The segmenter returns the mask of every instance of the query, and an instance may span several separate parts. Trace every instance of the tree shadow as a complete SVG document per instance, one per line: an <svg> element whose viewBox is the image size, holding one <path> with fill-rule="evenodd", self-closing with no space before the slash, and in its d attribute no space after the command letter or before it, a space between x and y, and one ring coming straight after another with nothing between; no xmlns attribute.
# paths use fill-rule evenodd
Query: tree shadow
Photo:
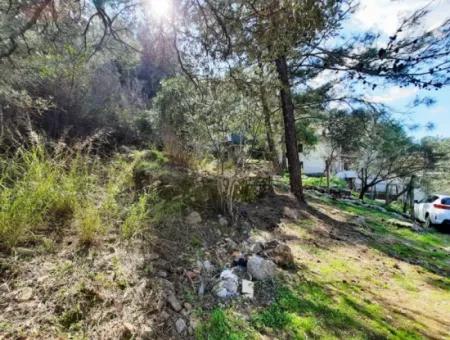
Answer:
<svg viewBox="0 0 450 340"><path fill-rule="evenodd" d="M368 221L363 225L354 225L351 223L339 221L335 219L311 205L307 205L306 210L309 214L330 227L329 234L331 240L341 241L350 244L360 244L374 248L393 258L413 264L418 265L435 274L447 277L450 276L450 266L446 265L446 260L449 256L447 251L433 246L427 238L429 232L421 234L414 234L413 237L408 238L394 233L383 225L375 221ZM326 202L319 201L319 203L327 205Z"/></svg>
<svg viewBox="0 0 450 340"><path fill-rule="evenodd" d="M370 303L359 302L350 296L326 285L311 281L305 281L292 288L281 287L274 302L265 310L256 315L254 322L258 328L268 327L275 330L279 329L295 333L297 325L302 327L296 331L304 332L307 337L327 337L332 336L337 338L362 337L369 339L384 339L390 336L400 336L408 335L417 337L421 330L416 329L407 329L394 327L370 306ZM303 337L303 334L295 334L295 337ZM294 315L301 319L297 320L291 316ZM363 322L368 319L371 322Z"/></svg>

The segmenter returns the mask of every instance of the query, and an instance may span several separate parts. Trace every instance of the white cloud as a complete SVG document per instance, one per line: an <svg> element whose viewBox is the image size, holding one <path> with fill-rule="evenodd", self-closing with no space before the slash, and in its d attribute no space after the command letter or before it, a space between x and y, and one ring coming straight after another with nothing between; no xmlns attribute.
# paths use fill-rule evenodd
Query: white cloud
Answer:
<svg viewBox="0 0 450 340"><path fill-rule="evenodd" d="M418 88L401 88L397 86L393 86L386 91L379 95L375 95L368 97L368 100L374 102L382 104L388 104L400 101L406 99L412 99L418 92Z"/></svg>
<svg viewBox="0 0 450 340"><path fill-rule="evenodd" d="M375 29L389 35L393 34L399 26L402 20L410 15L415 11L429 4L431 0L360 0L360 6L352 18L353 23L363 29ZM429 13L424 21L424 29L429 30L437 27L450 17L450 0L435 0L430 3Z"/></svg>

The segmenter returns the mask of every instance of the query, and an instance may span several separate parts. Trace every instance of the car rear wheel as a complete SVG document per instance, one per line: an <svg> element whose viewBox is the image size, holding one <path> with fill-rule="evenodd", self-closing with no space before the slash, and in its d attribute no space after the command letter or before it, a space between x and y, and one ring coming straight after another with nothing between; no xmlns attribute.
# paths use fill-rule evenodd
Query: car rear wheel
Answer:
<svg viewBox="0 0 450 340"><path fill-rule="evenodd" d="M425 227L428 228L432 228L434 226L431 220L431 218L428 214L428 216L426 216L425 223Z"/></svg>

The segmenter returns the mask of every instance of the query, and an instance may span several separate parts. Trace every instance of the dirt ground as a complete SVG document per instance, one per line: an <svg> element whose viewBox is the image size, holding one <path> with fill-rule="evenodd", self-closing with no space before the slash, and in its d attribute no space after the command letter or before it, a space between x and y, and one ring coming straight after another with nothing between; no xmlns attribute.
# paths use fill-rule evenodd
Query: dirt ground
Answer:
<svg viewBox="0 0 450 340"><path fill-rule="evenodd" d="M400 334L399 338L418 338L447 339L450 333L450 286L447 275L450 267L450 238L444 234L437 264L433 262L433 244L427 235L406 234L402 236L376 227L385 217L377 213L366 216L366 223L356 224L352 222L357 214L327 201L311 197L307 206L300 206L290 195L277 193L252 204L242 204L239 208L239 224L232 227L221 224L216 213L202 212L203 222L196 226L189 226L181 219L170 221L163 226L148 228L141 238L128 243L121 242L115 233L111 232L90 249L80 249L69 230L58 243L50 243L45 247L18 249L14 255L0 257L0 339L67 339L71 338L106 339L150 339L193 338L207 311L227 306L207 292L200 298L197 293L199 284L198 261L209 260L218 268L228 267L243 241L250 239L264 241L276 240L287 243L295 255L295 268L280 271L289 281L314 283L337 301L346 301L346 312L355 319L355 329L381 334L380 338L390 338L389 334ZM305 337L319 338L334 334L334 326L323 322L320 309L313 309L306 317L314 319L315 328L302 331ZM237 300L232 305L246 320L262 310L261 304ZM302 338L285 328L283 337L270 327L265 329L256 328L256 338ZM413 252L418 249L417 256L403 258L399 242ZM176 309L167 301L170 294L174 294L181 307ZM175 325L180 318L186 322L186 330L180 334Z"/></svg>

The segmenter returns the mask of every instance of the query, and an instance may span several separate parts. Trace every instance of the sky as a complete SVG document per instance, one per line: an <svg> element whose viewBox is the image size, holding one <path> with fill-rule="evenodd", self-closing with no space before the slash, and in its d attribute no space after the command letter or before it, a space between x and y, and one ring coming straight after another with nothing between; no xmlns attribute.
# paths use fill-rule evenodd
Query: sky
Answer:
<svg viewBox="0 0 450 340"><path fill-rule="evenodd" d="M396 117L401 120L408 126L416 124L420 124L422 128L411 130L410 134L419 139L427 135L450 137L450 86L437 91L429 91L419 90L414 87L401 88L397 86L379 87L374 91L366 88L364 95L371 100L388 105L393 111ZM377 31L388 36L393 34L403 18L428 4L430 11L423 24L423 29L432 29L437 27L450 17L450 0L437 0L430 2L430 0L360 0L359 8L352 16L348 24L349 29L359 31ZM431 96L437 101L432 107L421 106L413 108L411 104L416 97ZM423 127L429 122L434 123L435 127L432 131Z"/></svg>

